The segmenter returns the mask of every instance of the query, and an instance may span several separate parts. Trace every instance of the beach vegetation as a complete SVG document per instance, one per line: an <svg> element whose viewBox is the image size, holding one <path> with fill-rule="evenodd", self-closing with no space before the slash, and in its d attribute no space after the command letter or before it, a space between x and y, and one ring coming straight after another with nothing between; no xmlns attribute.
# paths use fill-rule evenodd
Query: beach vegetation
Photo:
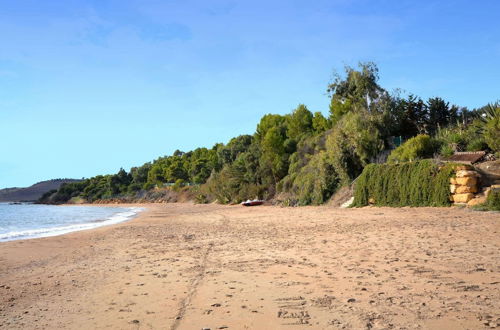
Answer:
<svg viewBox="0 0 500 330"><path fill-rule="evenodd" d="M113 199L132 200L162 194L167 190L192 192L192 196L199 202L237 203L247 199L270 199L281 194L292 206L326 203L337 190L360 181L356 202L363 206L374 195L378 205L444 205L448 203L440 181L444 172L437 164L422 159L451 156L454 152L484 150L500 153L500 111L497 104L471 110L454 105L437 96L426 100L412 94L406 94L398 90L389 92L380 85L378 67L373 63L359 63L356 67L346 66L343 71L334 74L326 89L329 100L328 114L318 111L313 112L304 104L299 104L287 114L266 114L260 120L253 134L245 134L232 138L226 143L217 143L211 147L201 147L187 152L179 150L128 170L121 169L115 174L99 175L74 183L63 184L58 190L47 193L39 201L45 203L65 203L76 197L89 202ZM419 176L430 176L429 180L418 181ZM387 157L388 165L370 165L385 162ZM389 194L382 199L382 193Z"/></svg>

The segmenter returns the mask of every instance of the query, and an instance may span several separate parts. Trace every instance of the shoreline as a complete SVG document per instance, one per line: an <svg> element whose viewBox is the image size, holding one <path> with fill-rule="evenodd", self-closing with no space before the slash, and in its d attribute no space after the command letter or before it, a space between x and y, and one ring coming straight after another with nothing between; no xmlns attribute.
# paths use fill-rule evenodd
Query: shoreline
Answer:
<svg viewBox="0 0 500 330"><path fill-rule="evenodd" d="M114 205L110 206L98 205L102 207L119 208L123 210L107 216L102 219L90 221L83 218L77 223L65 223L55 224L49 227L37 227L27 228L0 234L0 244L13 241L34 239L58 236L80 231L96 229L102 227L113 225L133 220L139 214L145 210L145 207L140 206L124 205ZM90 204L81 205L56 205L59 206L92 207L95 205Z"/></svg>
<svg viewBox="0 0 500 330"><path fill-rule="evenodd" d="M500 220L490 213L450 208L384 208L338 209L325 206L293 208L262 206L251 208L205 204L143 204L144 210L131 220L112 225L50 237L0 243L0 328L126 329L149 328L193 329L238 329L247 327L251 329L398 328L425 328L480 329L495 323L499 317L500 283Z"/></svg>

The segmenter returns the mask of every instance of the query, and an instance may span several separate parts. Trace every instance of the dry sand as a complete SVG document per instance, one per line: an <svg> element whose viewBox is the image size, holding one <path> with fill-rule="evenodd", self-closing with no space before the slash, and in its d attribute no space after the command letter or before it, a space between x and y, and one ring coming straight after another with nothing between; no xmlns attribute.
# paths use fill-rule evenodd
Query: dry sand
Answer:
<svg viewBox="0 0 500 330"><path fill-rule="evenodd" d="M476 329L500 326L500 214L449 208L383 208L339 209L324 207L283 208L268 206L248 208L237 206L170 204L148 206L148 210L131 222L56 237L0 243L0 328L145 329L409 329Z"/></svg>

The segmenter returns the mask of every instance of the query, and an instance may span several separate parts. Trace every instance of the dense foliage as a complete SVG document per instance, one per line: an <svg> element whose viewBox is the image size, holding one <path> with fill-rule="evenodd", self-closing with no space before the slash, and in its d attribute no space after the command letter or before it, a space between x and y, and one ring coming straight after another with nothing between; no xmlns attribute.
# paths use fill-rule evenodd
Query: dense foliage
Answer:
<svg viewBox="0 0 500 330"><path fill-rule="evenodd" d="M371 204L379 206L445 206L450 205L450 200L449 179L454 173L454 168L457 164L448 164L441 166L431 160L421 160L423 161L410 162L395 164L371 164L366 166L362 174L357 180L355 184L354 197L354 206L363 206Z"/></svg>
<svg viewBox="0 0 500 330"><path fill-rule="evenodd" d="M391 94L378 84L378 69L374 63L361 63L358 68L345 67L345 74L336 74L326 90L330 98L329 115L325 116L322 112L311 112L306 105L300 104L289 114L267 114L261 118L254 134L235 137L226 144L217 144L210 148L200 148L187 152L178 151L127 171L121 169L117 174L96 176L77 183L66 184L57 191L46 194L40 201L50 203L62 203L75 199L92 202L103 199L120 198L132 199L149 191L167 189L178 190L183 187L190 190L199 202L217 201L221 203L232 203L251 198L261 198L268 199L278 195L286 195L289 203L303 205L325 203L340 187L348 185L361 174L368 164L383 161L392 149L396 148L389 157L390 161L396 163L431 157L438 154L447 156L455 151L470 150L488 150L499 153L499 109L497 104L471 111L452 105L437 96L425 101L414 95L404 97L396 93ZM399 142L408 141L397 149ZM439 203L432 197L432 203Z"/></svg>

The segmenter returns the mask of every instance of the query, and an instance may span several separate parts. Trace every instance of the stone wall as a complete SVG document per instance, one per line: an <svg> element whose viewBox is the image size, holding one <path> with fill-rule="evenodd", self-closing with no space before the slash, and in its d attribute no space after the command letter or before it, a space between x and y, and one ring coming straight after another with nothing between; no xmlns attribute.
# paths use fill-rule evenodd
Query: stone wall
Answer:
<svg viewBox="0 0 500 330"><path fill-rule="evenodd" d="M456 175L450 179L450 189L452 201L456 204L463 205L468 203L474 199L479 191L480 183L480 174L474 170L473 166L464 165L456 167Z"/></svg>
<svg viewBox="0 0 500 330"><path fill-rule="evenodd" d="M469 207L479 205L485 203L490 192L496 190L500 190L500 184L492 184L486 180L475 170L473 166L467 165L461 165L456 168L455 177L450 178L450 183L451 201L456 205L466 205Z"/></svg>

